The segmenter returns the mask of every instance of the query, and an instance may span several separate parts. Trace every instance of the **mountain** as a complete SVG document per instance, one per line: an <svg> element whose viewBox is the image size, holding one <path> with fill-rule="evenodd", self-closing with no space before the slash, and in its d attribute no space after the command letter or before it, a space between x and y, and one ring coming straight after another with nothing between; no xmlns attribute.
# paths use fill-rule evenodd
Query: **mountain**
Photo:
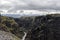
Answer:
<svg viewBox="0 0 60 40"><path fill-rule="evenodd" d="M25 40L60 40L60 14L50 14L52 15L41 16L35 17L34 22L32 25L34 26L29 26L33 28L28 32Z"/></svg>
<svg viewBox="0 0 60 40"><path fill-rule="evenodd" d="M15 35L19 38L22 39L23 35L24 35L23 31L20 31L20 29L19 25L15 22L14 18L10 17L2 16L0 16L0 30L2 31L9 32Z"/></svg>
<svg viewBox="0 0 60 40"><path fill-rule="evenodd" d="M9 17L5 16L0 16L1 21L0 24L0 30L3 31L9 32L15 35L19 38L22 39L23 35L24 37L24 32L27 33L25 39L26 40L60 40L60 14L48 14L50 15L40 16L28 16L30 17L25 16L18 18Z"/></svg>
<svg viewBox="0 0 60 40"><path fill-rule="evenodd" d="M0 14L3 16L11 17L15 18L19 18L24 16L28 16L26 17L31 16L41 16L38 14L31 14L27 13L29 14L25 14L21 13L23 14Z"/></svg>

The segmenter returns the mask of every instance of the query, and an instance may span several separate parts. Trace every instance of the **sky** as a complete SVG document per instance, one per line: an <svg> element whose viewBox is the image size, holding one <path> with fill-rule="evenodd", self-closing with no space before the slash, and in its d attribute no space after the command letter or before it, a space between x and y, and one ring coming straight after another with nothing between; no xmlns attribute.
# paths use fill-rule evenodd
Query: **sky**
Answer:
<svg viewBox="0 0 60 40"><path fill-rule="evenodd" d="M8 10L8 12L20 10L59 10L60 12L60 0L0 0L0 10Z"/></svg>

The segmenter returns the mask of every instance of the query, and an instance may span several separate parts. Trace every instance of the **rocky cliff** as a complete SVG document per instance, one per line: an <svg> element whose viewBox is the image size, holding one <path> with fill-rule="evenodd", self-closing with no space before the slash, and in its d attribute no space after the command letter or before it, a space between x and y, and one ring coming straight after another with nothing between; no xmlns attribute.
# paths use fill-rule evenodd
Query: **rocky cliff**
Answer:
<svg viewBox="0 0 60 40"><path fill-rule="evenodd" d="M21 32L20 29L19 25L15 22L14 18L10 17L2 16L0 18L0 30L2 31L9 32L17 36L18 38L22 38L24 34L22 30Z"/></svg>
<svg viewBox="0 0 60 40"><path fill-rule="evenodd" d="M16 18L6 17L2 16L1 18L0 29L1 30L9 32L11 32L11 33L16 35L17 37L22 38L24 34L25 31L27 34L25 40L60 40L60 15L58 14L59 15L55 14L51 14L53 15L40 16L36 16L26 17Z"/></svg>
<svg viewBox="0 0 60 40"><path fill-rule="evenodd" d="M35 19L33 25L34 28L30 29L32 30L28 32L25 40L60 40L60 16L56 15L55 16L53 15L45 15L47 16L43 16L35 17Z"/></svg>
<svg viewBox="0 0 60 40"><path fill-rule="evenodd" d="M0 40L21 40L21 39L15 36L16 35L9 33L11 32L0 31Z"/></svg>

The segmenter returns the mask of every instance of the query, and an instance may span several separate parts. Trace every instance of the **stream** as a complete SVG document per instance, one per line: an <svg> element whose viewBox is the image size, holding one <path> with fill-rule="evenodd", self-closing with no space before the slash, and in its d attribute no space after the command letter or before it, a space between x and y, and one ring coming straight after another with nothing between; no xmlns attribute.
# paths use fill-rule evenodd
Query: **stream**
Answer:
<svg viewBox="0 0 60 40"><path fill-rule="evenodd" d="M24 36L23 36L22 40L25 40L27 34L28 33L24 32Z"/></svg>

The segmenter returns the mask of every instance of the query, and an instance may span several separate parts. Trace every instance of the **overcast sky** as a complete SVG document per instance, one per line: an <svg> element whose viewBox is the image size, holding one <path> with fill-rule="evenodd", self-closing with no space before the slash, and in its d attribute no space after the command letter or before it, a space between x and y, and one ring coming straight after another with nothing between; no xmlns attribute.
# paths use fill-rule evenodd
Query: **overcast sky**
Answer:
<svg viewBox="0 0 60 40"><path fill-rule="evenodd" d="M0 10L7 10L11 11L18 10L24 10L22 9L27 10L39 10L43 9L44 11L44 9L51 10L49 9L56 10L60 10L60 0L0 0Z"/></svg>

